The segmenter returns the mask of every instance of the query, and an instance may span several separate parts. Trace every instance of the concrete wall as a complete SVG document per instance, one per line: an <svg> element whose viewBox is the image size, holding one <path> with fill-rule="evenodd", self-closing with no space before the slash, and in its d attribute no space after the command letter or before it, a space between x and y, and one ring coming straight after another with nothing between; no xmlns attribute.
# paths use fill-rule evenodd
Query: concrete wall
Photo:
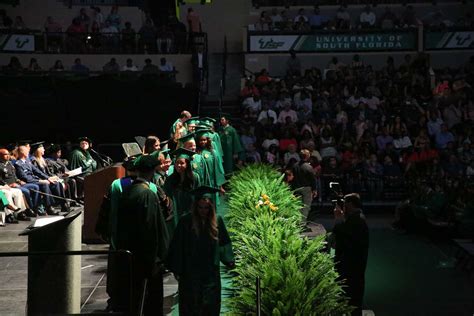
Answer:
<svg viewBox="0 0 474 316"><path fill-rule="evenodd" d="M53 54L0 54L0 66L7 65L12 55L13 56L17 56L24 67L27 67L31 58L36 58L42 69L47 70L52 67L56 60L61 60L65 68L68 69L72 66L75 58L80 57L83 64L89 67L91 71L98 71L102 70L102 66L108 62L113 57L115 57L120 66L123 66L128 58L131 58L139 69L143 67L145 59L150 58L155 65L159 64L159 58L164 57L173 64L178 72L177 77L177 81L183 84L192 82L192 76L191 55L167 55L163 56L159 55L83 55Z"/></svg>
<svg viewBox="0 0 474 316"><path fill-rule="evenodd" d="M247 69L253 72L260 71L263 67L269 71L271 76L284 76L286 69L286 61L289 57L289 54L247 54L245 57L245 65ZM471 55L474 55L474 51L457 51L455 52L430 52L432 64L435 68L454 67L458 67L466 63L469 59ZM354 54L350 53L348 54L298 54L302 64L303 69L314 67L321 69L325 69L333 56L337 57L342 62L346 64L350 63ZM394 53L372 53L360 54L362 61L373 66L374 69L379 69L385 65L388 56L392 56L395 61L395 65L401 64L407 52L398 52ZM415 53L411 53L413 56Z"/></svg>

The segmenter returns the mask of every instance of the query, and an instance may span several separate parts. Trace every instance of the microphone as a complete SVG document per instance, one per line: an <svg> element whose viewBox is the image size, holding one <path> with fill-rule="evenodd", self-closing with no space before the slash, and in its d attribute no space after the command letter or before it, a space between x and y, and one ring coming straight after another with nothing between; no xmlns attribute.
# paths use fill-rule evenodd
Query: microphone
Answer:
<svg viewBox="0 0 474 316"><path fill-rule="evenodd" d="M98 152L91 147L90 146L89 150L98 156L98 157L105 166L109 166L113 164L113 160L109 157Z"/></svg>

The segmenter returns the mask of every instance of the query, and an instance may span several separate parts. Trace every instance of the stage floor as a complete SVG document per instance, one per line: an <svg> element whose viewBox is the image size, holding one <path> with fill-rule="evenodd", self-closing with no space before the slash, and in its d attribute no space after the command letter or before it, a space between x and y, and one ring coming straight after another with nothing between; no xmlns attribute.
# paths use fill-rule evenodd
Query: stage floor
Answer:
<svg viewBox="0 0 474 316"><path fill-rule="evenodd" d="M389 316L408 315L457 315L474 315L474 281L467 276L466 272L458 269L452 265L453 250L448 243L434 243L420 235L400 235L390 229L391 214L376 214L367 217L370 230L370 243L369 258L366 277L365 308L372 311L377 315ZM27 277L27 258L0 258L0 315L21 315L25 314ZM81 299L82 313L87 313L103 311L106 306L107 295L105 291L107 261L105 256L82 256L82 272ZM0 227L0 252L15 251L27 251L27 237L17 236L30 222L20 222L20 224L10 224L5 227ZM165 304L164 309L166 315L176 315L176 302L177 282L171 275L166 275L164 281ZM332 217L325 215L316 216L316 221L330 231L333 223ZM84 245L83 250L97 249L106 250L108 245Z"/></svg>

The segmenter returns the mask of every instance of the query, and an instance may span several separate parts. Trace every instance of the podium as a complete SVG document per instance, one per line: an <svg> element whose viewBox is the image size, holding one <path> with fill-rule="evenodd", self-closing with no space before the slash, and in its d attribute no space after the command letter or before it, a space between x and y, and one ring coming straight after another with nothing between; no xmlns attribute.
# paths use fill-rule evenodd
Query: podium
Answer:
<svg viewBox="0 0 474 316"><path fill-rule="evenodd" d="M51 255L29 255L28 260L27 314L28 315L54 315L79 314L81 297L81 256ZM38 219L37 221L58 220L39 227L34 227L36 222L19 235L28 235L28 252L32 253L41 252L64 252L81 250L81 209L70 213L64 217Z"/></svg>
<svg viewBox="0 0 474 316"><path fill-rule="evenodd" d="M119 163L111 166L98 170L86 176L84 180L84 214L83 237L83 241L86 243L103 243L100 237L95 232L95 228L97 221L99 212L104 196L109 189L111 184L114 180L125 176L125 170Z"/></svg>

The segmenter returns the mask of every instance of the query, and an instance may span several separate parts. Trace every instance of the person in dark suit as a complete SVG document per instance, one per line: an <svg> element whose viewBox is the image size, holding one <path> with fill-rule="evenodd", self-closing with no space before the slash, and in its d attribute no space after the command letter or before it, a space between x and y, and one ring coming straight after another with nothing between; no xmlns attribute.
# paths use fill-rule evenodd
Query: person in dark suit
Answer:
<svg viewBox="0 0 474 316"><path fill-rule="evenodd" d="M204 77L205 77L205 73L207 70L207 57L204 51L204 47L202 45L198 45L192 55L191 61L193 68L193 81L196 86L201 87L202 82Z"/></svg>
<svg viewBox="0 0 474 316"><path fill-rule="evenodd" d="M336 267L341 279L345 280L346 287L345 289L350 305L357 307L351 315L362 315L362 307L365 283L365 272L367 263L369 242L369 236L368 227L361 209L362 206L360 197L357 193L352 193L344 196L344 206L336 205L334 211L336 222L332 232L335 236L336 248L335 255Z"/></svg>
<svg viewBox="0 0 474 316"><path fill-rule="evenodd" d="M35 166L27 159L29 152L25 146L18 146L18 158L15 163L16 175L23 182L37 184L40 192L45 193L43 196L43 202L46 209L46 213L49 215L58 215L57 211L53 210L53 205L60 204L64 211L67 211L64 201L56 202L54 198L50 195L55 195L60 197L64 197L64 191L62 186L56 177L50 177Z"/></svg>
<svg viewBox="0 0 474 316"><path fill-rule="evenodd" d="M26 183L17 178L15 168L13 164L10 160L10 152L5 148L0 148L0 186L7 185L12 188L16 188L21 190L22 192L28 207L25 213L28 216L33 217L37 216L34 210L38 207L39 199L39 193L29 190L31 189L35 190L39 190L39 188L36 184L30 183L32 184Z"/></svg>

